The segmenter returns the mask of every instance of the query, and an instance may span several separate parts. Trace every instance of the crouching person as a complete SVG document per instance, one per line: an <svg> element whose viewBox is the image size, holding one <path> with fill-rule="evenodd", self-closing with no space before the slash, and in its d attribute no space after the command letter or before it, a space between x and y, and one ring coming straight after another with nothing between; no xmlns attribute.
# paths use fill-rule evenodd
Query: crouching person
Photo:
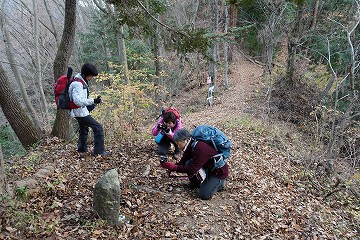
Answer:
<svg viewBox="0 0 360 240"><path fill-rule="evenodd" d="M214 194L218 191L222 191L224 188L225 180L228 176L228 165L227 163L220 168L214 169L214 162L213 157L219 153L214 148L205 142L201 141L196 141L196 145L193 139L192 141L191 134L185 129L180 129L174 134L173 139L179 147L184 152L182 158L178 163L166 162L161 164L162 167L169 170L187 174L190 181L190 187L199 187L199 197L203 200L211 199Z"/></svg>
<svg viewBox="0 0 360 240"><path fill-rule="evenodd" d="M161 156L162 160L168 158L166 157L171 147L171 144L173 144L175 149L174 154L174 158L178 160L181 156L181 152L176 144L173 139L174 134L180 129L182 128L182 122L181 118L177 119L176 115L172 112L169 111L162 114L162 115L152 129L152 136L156 136L155 141L156 142L157 142L158 147L158 151Z"/></svg>

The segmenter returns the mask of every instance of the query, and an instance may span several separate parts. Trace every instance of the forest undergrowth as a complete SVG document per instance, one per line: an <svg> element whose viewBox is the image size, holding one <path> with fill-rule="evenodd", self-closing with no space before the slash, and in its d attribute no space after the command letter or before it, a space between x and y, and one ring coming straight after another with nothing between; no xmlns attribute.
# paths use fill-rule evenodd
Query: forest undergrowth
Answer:
<svg viewBox="0 0 360 240"><path fill-rule="evenodd" d="M203 88L181 93L169 103L181 110L184 128L191 129L194 125L205 124L215 125L226 133L233 144L229 164L231 173L226 183L225 191L217 193L210 201L202 201L197 196L197 190L188 189L186 185L187 181L181 174L170 176L160 166L155 144L150 134L153 123L142 127L142 136L127 136L107 143L107 148L111 153L110 157L103 159L90 156L80 157L76 153L76 142L65 143L55 138L50 138L24 157L7 162L8 182L13 185L20 180L30 182L28 187L14 189L14 198L2 196L0 214L0 239L201 239L359 239L360 214L359 200L343 189L328 195L325 186L321 186L321 179L330 179L325 175L320 175L305 163L313 158L320 157L313 154L321 151L319 146L314 146L311 141L291 123L273 120L266 117L266 103L261 96L265 84L262 80L262 71L261 67L240 57L236 65L231 66L230 87L216 92L213 107L205 106L206 92ZM113 168L118 170L121 182L122 202L120 212L126 216L124 223L119 228L112 227L98 218L92 207L92 191L96 182L106 171Z"/></svg>

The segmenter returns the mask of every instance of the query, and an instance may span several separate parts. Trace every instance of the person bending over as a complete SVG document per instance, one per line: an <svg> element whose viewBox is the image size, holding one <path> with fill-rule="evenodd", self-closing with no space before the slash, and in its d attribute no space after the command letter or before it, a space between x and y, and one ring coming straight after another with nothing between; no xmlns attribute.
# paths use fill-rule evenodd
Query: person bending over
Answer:
<svg viewBox="0 0 360 240"><path fill-rule="evenodd" d="M173 139L179 147L184 153L179 163L167 162L161 164L162 167L169 170L187 174L190 181L190 187L199 187L199 197L203 200L211 199L215 193L224 189L225 180L228 176L228 166L227 162L223 167L217 169L213 169L214 163L213 157L219 153L214 148L205 142L192 140L191 135L186 129L179 129L174 135Z"/></svg>

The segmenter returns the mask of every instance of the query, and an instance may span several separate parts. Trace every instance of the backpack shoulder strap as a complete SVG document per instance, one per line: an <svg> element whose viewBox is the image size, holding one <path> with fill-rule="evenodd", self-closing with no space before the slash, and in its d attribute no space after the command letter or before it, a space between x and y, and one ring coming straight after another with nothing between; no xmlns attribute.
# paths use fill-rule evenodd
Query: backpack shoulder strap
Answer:
<svg viewBox="0 0 360 240"><path fill-rule="evenodd" d="M81 80L83 79L73 77L71 81L70 80L71 83L75 81L82 83L83 87L83 89L88 89L88 87L86 83L85 84L84 80Z"/></svg>
<svg viewBox="0 0 360 240"><path fill-rule="evenodd" d="M210 168L211 170L212 171L219 168L223 167L226 163L226 159L224 157L222 153L217 153L219 154L216 154L209 159L209 161L212 161L213 165L214 166ZM199 141L193 138L192 139L193 142L191 143L192 151L194 151L195 147L198 142ZM210 146L209 143L208 145Z"/></svg>
<svg viewBox="0 0 360 240"><path fill-rule="evenodd" d="M196 139L192 138L192 143L191 144L192 150L194 150L197 143L198 143L198 139L197 141Z"/></svg>
<svg viewBox="0 0 360 240"><path fill-rule="evenodd" d="M73 77L74 78L70 78L72 79L71 82L75 81L80 82L84 85L86 85L84 81L83 80L79 78Z"/></svg>

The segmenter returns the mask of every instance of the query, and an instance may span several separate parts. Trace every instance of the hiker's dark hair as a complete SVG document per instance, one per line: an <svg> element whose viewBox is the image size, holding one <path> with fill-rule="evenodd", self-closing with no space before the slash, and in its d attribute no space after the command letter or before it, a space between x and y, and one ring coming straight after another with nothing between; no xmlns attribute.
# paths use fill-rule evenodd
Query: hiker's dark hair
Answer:
<svg viewBox="0 0 360 240"><path fill-rule="evenodd" d="M172 122L172 123L176 124L177 120L177 119L174 113L172 112L165 112L163 115L163 121L166 123Z"/></svg>
<svg viewBox="0 0 360 240"><path fill-rule="evenodd" d="M91 75L92 76L97 76L98 74L98 72L96 68L93 64L87 63L86 63L82 66L81 70L81 74L84 78Z"/></svg>

